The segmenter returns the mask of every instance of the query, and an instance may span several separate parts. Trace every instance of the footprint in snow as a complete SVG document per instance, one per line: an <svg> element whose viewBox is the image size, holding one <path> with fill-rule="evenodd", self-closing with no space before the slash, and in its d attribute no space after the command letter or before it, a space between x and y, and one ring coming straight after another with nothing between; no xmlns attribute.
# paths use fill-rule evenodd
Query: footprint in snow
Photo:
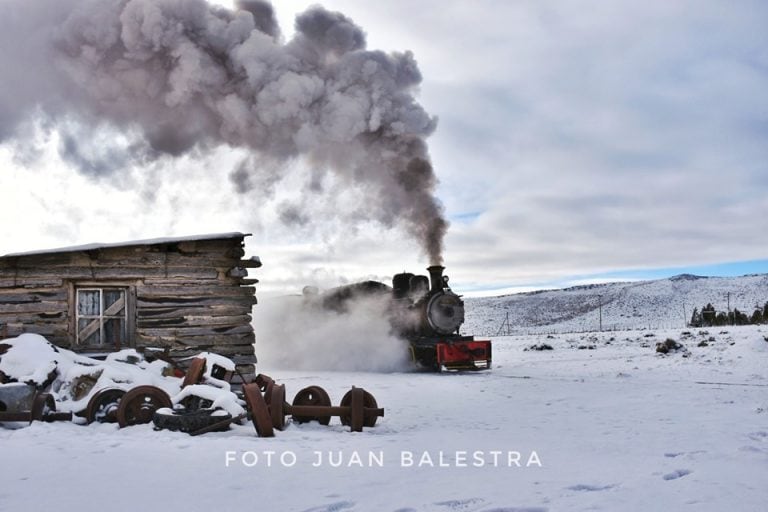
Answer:
<svg viewBox="0 0 768 512"><path fill-rule="evenodd" d="M486 509L480 512L548 512L548 508L532 507L534 508L528 507L511 507L513 508L507 507L503 507L501 508Z"/></svg>
<svg viewBox="0 0 768 512"><path fill-rule="evenodd" d="M446 507L452 510L460 511L467 510L471 510L470 507L482 504L485 500L481 498L468 498L470 499L458 500L450 500L442 502L438 502L434 503L436 505Z"/></svg>
<svg viewBox="0 0 768 512"><path fill-rule="evenodd" d="M674 480L681 478L692 473L692 470L682 469L678 469L678 470L665 474L662 478L667 481Z"/></svg>
<svg viewBox="0 0 768 512"><path fill-rule="evenodd" d="M573 486L568 487L569 490L578 491L594 492L599 491L603 491L611 489L616 487L616 484L603 485L605 486L582 484L578 484Z"/></svg>
<svg viewBox="0 0 768 512"><path fill-rule="evenodd" d="M346 501L340 501L342 502L331 503L333 504L324 505L307 509L303 512L336 512L349 509L354 508L355 504L354 502Z"/></svg>

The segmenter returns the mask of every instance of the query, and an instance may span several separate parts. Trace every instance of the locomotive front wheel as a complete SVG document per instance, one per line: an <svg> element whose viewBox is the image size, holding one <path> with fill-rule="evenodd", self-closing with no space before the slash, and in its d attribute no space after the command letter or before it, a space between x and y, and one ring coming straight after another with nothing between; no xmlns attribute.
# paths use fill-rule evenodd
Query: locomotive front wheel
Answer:
<svg viewBox="0 0 768 512"><path fill-rule="evenodd" d="M285 426L285 385L281 384L274 384L269 395L269 408L273 427L278 430L284 430Z"/></svg>
<svg viewBox="0 0 768 512"><path fill-rule="evenodd" d="M321 386L309 386L298 392L292 403L293 406L331 406L331 400L327 392ZM303 416L293 414L292 419L298 423L304 423L312 421L317 421L322 425L328 425L332 416Z"/></svg>
<svg viewBox="0 0 768 512"><path fill-rule="evenodd" d="M259 437L274 437L274 432L269 409L262 395L258 384L252 383L243 385L243 391L247 407L251 414L255 429Z"/></svg>
<svg viewBox="0 0 768 512"><path fill-rule="evenodd" d="M376 400L373 395L361 388L354 387L344 395L340 403L341 407L351 407L350 414L346 415L341 415L340 419L343 425L351 426L352 431L362 431L362 427L374 427L377 420L377 416L373 414L365 415L365 408L377 409L378 407ZM362 406L358 405L357 399L353 401L354 395L362 396ZM358 426L359 418L362 414L362 424Z"/></svg>
<svg viewBox="0 0 768 512"><path fill-rule="evenodd" d="M121 428L127 426L150 423L156 410L162 408L172 408L172 403L167 393L158 387L145 385L134 388L125 393L121 400L118 408L116 414L118 422Z"/></svg>
<svg viewBox="0 0 768 512"><path fill-rule="evenodd" d="M86 409L86 419L89 424L95 421L102 423L113 423L117 422L117 411L121 400L126 393L124 390L117 388L107 388L99 391L90 399Z"/></svg>

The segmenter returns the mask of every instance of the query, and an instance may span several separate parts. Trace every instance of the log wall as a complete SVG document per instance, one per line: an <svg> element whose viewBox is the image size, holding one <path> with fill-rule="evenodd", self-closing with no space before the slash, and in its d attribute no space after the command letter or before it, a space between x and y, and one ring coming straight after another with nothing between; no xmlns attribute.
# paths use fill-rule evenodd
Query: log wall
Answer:
<svg viewBox="0 0 768 512"><path fill-rule="evenodd" d="M94 352L94 346L77 346L75 311L75 289L84 286L108 286L125 287L128 291L128 339L123 346L169 348L172 357L182 358L204 351L215 352L233 359L246 374L254 373L254 333L251 321L252 306L256 303L255 290L244 269L255 266L251 260L243 260L243 235L221 238L100 248L88 250L0 257L0 337L13 337L25 332L40 334L59 346L77 351ZM102 347L107 351L115 347Z"/></svg>

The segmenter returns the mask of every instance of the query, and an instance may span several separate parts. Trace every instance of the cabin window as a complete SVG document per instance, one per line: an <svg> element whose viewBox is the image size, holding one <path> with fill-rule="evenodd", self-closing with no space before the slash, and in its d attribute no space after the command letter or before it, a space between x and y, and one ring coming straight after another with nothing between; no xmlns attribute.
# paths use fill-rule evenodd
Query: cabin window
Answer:
<svg viewBox="0 0 768 512"><path fill-rule="evenodd" d="M120 349L127 339L127 289L111 287L107 288L86 287L76 289L77 305L77 344L85 346Z"/></svg>

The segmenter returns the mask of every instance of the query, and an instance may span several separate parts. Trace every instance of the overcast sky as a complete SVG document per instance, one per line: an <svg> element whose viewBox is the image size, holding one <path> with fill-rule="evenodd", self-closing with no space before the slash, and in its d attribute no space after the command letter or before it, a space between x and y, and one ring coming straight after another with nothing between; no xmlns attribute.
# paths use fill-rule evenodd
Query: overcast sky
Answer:
<svg viewBox="0 0 768 512"><path fill-rule="evenodd" d="M440 184L436 193L451 224L446 238L445 263L454 288L462 292L556 286L607 278L629 279L687 270L767 272L768 182L768 3L761 1L597 1L406 1L370 2L330 0L320 4L345 14L366 32L368 49L413 53L423 77L416 99L438 122L427 143ZM61 155L62 142L55 132L33 151L19 152L19 137L0 145L0 254L78 244L216 232L248 231L247 252L265 261L257 276L265 293L299 291L304 284L327 286L369 277L384 278L403 270L420 271L429 264L416 242L396 226L390 229L375 221L352 220L346 211L365 205L365 191L330 186L308 199L291 194L304 186L312 165L297 159L270 196L256 188L245 194L237 193L228 177L238 158L230 148L164 160L106 176L79 171ZM274 4L284 39L292 37L294 16L315 2L283 1ZM301 223L280 222L290 201L301 200ZM104 141L120 144L120 133L106 129ZM751 261L749 266L711 265ZM77 133L76 119L67 132Z"/></svg>

